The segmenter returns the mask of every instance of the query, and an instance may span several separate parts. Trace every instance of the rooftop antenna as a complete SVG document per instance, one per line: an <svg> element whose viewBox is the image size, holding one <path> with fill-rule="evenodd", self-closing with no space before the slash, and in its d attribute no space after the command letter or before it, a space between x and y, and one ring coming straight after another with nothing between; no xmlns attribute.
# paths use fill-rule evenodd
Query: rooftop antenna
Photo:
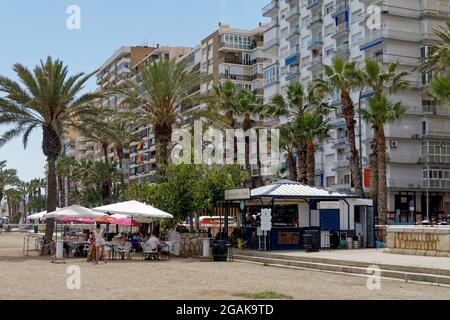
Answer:
<svg viewBox="0 0 450 320"><path fill-rule="evenodd" d="M148 45L148 40L149 39L145 38L142 43L142 46L147 47Z"/></svg>

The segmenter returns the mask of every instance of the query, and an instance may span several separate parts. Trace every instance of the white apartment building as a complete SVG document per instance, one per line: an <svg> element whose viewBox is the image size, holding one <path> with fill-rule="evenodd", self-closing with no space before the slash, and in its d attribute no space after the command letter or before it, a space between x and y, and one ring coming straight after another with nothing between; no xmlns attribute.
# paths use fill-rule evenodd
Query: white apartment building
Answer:
<svg viewBox="0 0 450 320"><path fill-rule="evenodd" d="M205 94L215 86L222 84L227 81L231 81L238 87L252 91L263 98L263 67L264 63L263 38L264 25L259 26L253 30L247 30L232 28L227 24L220 23L219 28L201 41L194 49L182 48L171 48L160 48L155 50L144 60L147 65L163 58L176 59L180 61L186 61L186 69L190 71L199 71L211 77L209 81L201 83L199 87L193 88L191 94ZM150 183L155 182L155 173L157 168L156 159L156 142L151 127L138 128L137 134L140 139L130 145L130 167L129 174L130 182L137 183ZM181 114L178 125L183 126L191 125L191 116L187 114L182 114L190 108L180 104ZM203 104L193 108L203 108Z"/></svg>
<svg viewBox="0 0 450 320"><path fill-rule="evenodd" d="M419 74L415 69L426 55L429 46L435 39L432 30L450 21L450 0L386 0L382 1L352 0L274 0L263 8L263 16L271 18L271 22L264 34L264 49L268 60L264 68L264 97L267 102L276 94L284 94L288 85L297 80L305 86L313 79L322 77L322 64L331 64L334 57L338 56L357 62L361 67L366 59L375 59L384 65L397 60L401 61L399 69L411 71L411 88L390 97L394 101L402 101L407 108L407 113L401 120L386 126L388 161L387 169L388 191L388 209L391 219L405 221L425 216L427 209L427 194L430 215L439 216L450 213L450 116L448 107L437 107L426 95L427 86L432 78L432 74ZM324 142L316 157L317 161L316 185L342 191L351 191L351 182L345 121L331 113L329 120L333 127L331 138ZM369 175L368 158L372 134L370 126L356 116L358 131L357 147L361 143L361 151L364 174ZM364 107L365 99L373 93L367 90L363 91L361 97L359 90L352 93L355 108ZM333 99L336 104L340 103L339 99ZM369 186L365 179L365 190Z"/></svg>

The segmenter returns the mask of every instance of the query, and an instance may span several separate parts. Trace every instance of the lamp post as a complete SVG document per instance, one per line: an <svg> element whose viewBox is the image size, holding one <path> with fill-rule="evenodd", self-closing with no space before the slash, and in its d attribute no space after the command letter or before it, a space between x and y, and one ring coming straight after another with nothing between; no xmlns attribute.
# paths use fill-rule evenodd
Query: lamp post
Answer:
<svg viewBox="0 0 450 320"><path fill-rule="evenodd" d="M426 187L426 218L431 224L429 214L429 187L430 177L429 158L429 141L427 138L427 145L426 149L427 153L426 157L427 163L427 171L426 178L427 176Z"/></svg>

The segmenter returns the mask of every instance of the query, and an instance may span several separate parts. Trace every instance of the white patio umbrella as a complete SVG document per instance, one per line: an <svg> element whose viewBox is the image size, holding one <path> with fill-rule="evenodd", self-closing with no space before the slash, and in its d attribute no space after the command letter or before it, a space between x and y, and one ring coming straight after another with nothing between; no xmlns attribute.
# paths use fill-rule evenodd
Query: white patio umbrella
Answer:
<svg viewBox="0 0 450 320"><path fill-rule="evenodd" d="M57 209L56 211L45 214L44 219L51 218L59 219L63 217L78 218L93 218L91 219L99 218L105 216L106 216L106 214L98 212L94 212L93 210L77 205L72 205L74 206L63 207L65 208Z"/></svg>
<svg viewBox="0 0 450 320"><path fill-rule="evenodd" d="M154 218L158 218L162 219L167 218L172 218L174 217L170 214L154 207L134 200L128 201L109 205L98 207L93 209L93 211L114 214L122 214L131 217Z"/></svg>
<svg viewBox="0 0 450 320"><path fill-rule="evenodd" d="M47 214L47 212L45 209L44 211L36 213L30 215L25 219L30 220L41 220L43 219L45 214ZM57 209L59 209L58 207Z"/></svg>

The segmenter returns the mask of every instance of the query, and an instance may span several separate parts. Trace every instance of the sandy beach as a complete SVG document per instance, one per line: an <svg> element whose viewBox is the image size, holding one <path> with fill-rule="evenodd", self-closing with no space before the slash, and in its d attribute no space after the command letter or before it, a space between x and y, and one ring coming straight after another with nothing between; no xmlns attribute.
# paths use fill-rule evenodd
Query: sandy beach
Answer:
<svg viewBox="0 0 450 320"><path fill-rule="evenodd" d="M291 296L295 299L432 299L450 299L450 288L382 279L380 290L367 290L367 278L310 271L285 269L238 262L215 263L198 261L198 259L182 259L174 258L168 261L141 261L139 254L131 261L111 261L106 264L95 265L82 259L68 259L65 264L53 264L50 257L40 257L33 251L27 258L22 252L23 233L2 233L0 235L0 299L176 299L236 299L235 293L270 291L274 291ZM68 289L66 283L68 277L67 268L73 265L79 266L81 273L81 288L77 290Z"/></svg>

